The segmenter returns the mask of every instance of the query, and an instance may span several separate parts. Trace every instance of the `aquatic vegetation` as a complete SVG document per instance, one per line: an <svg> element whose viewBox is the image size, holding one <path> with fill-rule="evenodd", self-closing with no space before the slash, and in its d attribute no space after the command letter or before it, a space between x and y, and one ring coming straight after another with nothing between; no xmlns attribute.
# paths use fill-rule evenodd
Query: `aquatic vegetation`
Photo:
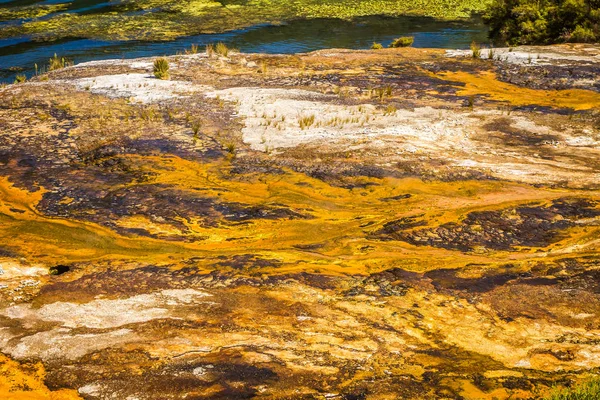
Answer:
<svg viewBox="0 0 600 400"><path fill-rule="evenodd" d="M414 37L400 37L396 39L395 39L391 42L390 47L394 48L403 47L409 47L413 45L414 41Z"/></svg>
<svg viewBox="0 0 600 400"><path fill-rule="evenodd" d="M155 77L159 79L163 79L164 80L169 79L169 64L167 59L165 58L159 58L154 61L153 66L153 72Z"/></svg>

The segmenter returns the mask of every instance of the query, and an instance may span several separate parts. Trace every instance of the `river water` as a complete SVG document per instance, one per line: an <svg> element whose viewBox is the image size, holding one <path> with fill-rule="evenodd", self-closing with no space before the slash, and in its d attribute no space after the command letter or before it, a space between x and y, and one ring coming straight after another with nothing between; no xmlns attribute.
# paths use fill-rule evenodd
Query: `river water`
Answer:
<svg viewBox="0 0 600 400"><path fill-rule="evenodd" d="M222 33L190 36L171 41L107 41L84 39L74 39L51 41L33 41L26 37L19 37L0 39L0 81L11 82L17 74L26 74L29 78L34 72L34 63L41 67L47 65L48 59L56 53L77 63L94 60L116 58L133 58L176 54L190 48L193 43L202 47L210 43L223 42L244 52L285 53L307 52L327 48L367 49L375 41L387 46L395 38L401 36L415 36L414 47L461 49L468 48L471 42L486 43L488 30L478 17L467 21L443 21L419 17L365 17L350 21L335 19L298 20L276 25L268 24Z"/></svg>

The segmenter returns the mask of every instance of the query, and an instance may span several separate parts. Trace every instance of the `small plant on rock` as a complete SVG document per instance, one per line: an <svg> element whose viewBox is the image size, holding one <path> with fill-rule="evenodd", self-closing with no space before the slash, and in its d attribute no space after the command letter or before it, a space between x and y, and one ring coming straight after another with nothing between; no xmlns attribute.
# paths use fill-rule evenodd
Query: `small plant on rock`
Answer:
<svg viewBox="0 0 600 400"><path fill-rule="evenodd" d="M378 50L383 49L383 45L380 43L378 43L374 42L371 47L371 49L376 50Z"/></svg>
<svg viewBox="0 0 600 400"><path fill-rule="evenodd" d="M14 82L15 84L22 83L26 82L27 79L25 75L17 75Z"/></svg>
<svg viewBox="0 0 600 400"><path fill-rule="evenodd" d="M217 54L224 57L227 57L229 53L229 48L224 43L220 42L215 46L215 49L214 49Z"/></svg>
<svg viewBox="0 0 600 400"><path fill-rule="evenodd" d="M231 155L235 155L236 151L236 147L235 144L230 142L226 144L226 148L227 152Z"/></svg>
<svg viewBox="0 0 600 400"><path fill-rule="evenodd" d="M304 116L299 119L299 125L302 130L303 130L312 126L315 122L315 116L313 115L309 115L311 116Z"/></svg>
<svg viewBox="0 0 600 400"><path fill-rule="evenodd" d="M212 44L207 44L206 47L206 53L208 57L212 57L214 55L215 51L214 45Z"/></svg>
<svg viewBox="0 0 600 400"><path fill-rule="evenodd" d="M481 56L481 46L474 41L473 41L470 46L470 48L472 53L472 57L476 59L479 59Z"/></svg>
<svg viewBox="0 0 600 400"><path fill-rule="evenodd" d="M163 57L156 59L154 62L153 68L154 76L159 79L163 79L164 80L169 79L169 64L167 59Z"/></svg>
<svg viewBox="0 0 600 400"><path fill-rule="evenodd" d="M193 122L191 127L194 135L194 137L198 137L198 135L202 126L202 125L201 121L197 120Z"/></svg>

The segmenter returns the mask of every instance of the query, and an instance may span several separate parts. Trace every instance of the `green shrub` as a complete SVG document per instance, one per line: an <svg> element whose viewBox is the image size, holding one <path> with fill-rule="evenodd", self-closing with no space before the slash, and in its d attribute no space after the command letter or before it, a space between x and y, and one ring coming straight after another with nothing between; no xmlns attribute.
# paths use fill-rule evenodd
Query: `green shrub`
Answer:
<svg viewBox="0 0 600 400"><path fill-rule="evenodd" d="M568 40L571 42L586 43L591 43L596 41L596 36L593 30L589 28L585 28L578 25L571 34Z"/></svg>
<svg viewBox="0 0 600 400"><path fill-rule="evenodd" d="M25 75L16 75L14 83L16 84L26 82L27 79Z"/></svg>
<svg viewBox="0 0 600 400"><path fill-rule="evenodd" d="M382 49L383 49L383 45L380 43L378 43L374 42L371 47L371 49L377 50Z"/></svg>
<svg viewBox="0 0 600 400"><path fill-rule="evenodd" d="M413 45L414 41L414 37L400 37L396 39L391 42L390 47L394 48L405 47L409 47Z"/></svg>
<svg viewBox="0 0 600 400"><path fill-rule="evenodd" d="M553 391L545 400L595 400L600 399L600 378L596 377L585 382L573 388Z"/></svg>
<svg viewBox="0 0 600 400"><path fill-rule="evenodd" d="M548 44L567 41L580 42L592 42L600 40L600 0L493 0L484 16L484 20L490 27L490 36L496 43L506 43L510 45L529 44Z"/></svg>
<svg viewBox="0 0 600 400"><path fill-rule="evenodd" d="M169 79L169 64L167 59L163 57L156 59L154 62L153 68L154 76L159 79L165 79L163 80Z"/></svg>

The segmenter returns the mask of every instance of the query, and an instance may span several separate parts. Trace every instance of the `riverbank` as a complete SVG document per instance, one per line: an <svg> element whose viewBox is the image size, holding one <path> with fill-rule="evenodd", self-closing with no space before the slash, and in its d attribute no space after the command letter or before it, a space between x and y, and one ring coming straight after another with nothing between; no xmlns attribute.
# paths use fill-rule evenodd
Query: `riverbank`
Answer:
<svg viewBox="0 0 600 400"><path fill-rule="evenodd" d="M471 53L436 49L324 50L303 55L197 54L168 57L170 80L153 78L152 59L98 61L60 69L28 82L0 88L0 266L0 349L8 358L0 360L22 380L37 360L36 391L58 391L65 398L250 398L296 398L525 399L588 377L600 368L600 297L597 289L600 203L598 46L577 45L497 49L474 60ZM0 376L0 394L23 390Z"/></svg>

